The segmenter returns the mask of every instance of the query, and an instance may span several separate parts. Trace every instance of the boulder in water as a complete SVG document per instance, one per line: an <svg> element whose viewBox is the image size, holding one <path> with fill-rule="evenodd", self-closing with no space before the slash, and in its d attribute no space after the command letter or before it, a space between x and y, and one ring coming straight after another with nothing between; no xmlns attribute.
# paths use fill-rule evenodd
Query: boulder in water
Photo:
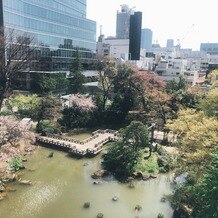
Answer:
<svg viewBox="0 0 218 218"><path fill-rule="evenodd" d="M156 179L158 175L154 174L151 174L150 177L151 178L155 179L155 177Z"/></svg>
<svg viewBox="0 0 218 218"><path fill-rule="evenodd" d="M143 173L142 175L142 179L145 181L149 179L150 177L150 175L149 174Z"/></svg>
<svg viewBox="0 0 218 218"><path fill-rule="evenodd" d="M140 211L142 208L142 206L140 205L136 205L135 208L135 210Z"/></svg>
<svg viewBox="0 0 218 218"><path fill-rule="evenodd" d="M94 181L93 183L94 185L98 185L102 184L102 181Z"/></svg>
<svg viewBox="0 0 218 218"><path fill-rule="evenodd" d="M6 187L6 191L9 192L15 192L17 190L14 188L10 187Z"/></svg>
<svg viewBox="0 0 218 218"><path fill-rule="evenodd" d="M116 196L115 196L111 199L114 201L118 201L120 199Z"/></svg>
<svg viewBox="0 0 218 218"><path fill-rule="evenodd" d="M128 187L132 189L136 187L135 186L133 182L130 182Z"/></svg>
<svg viewBox="0 0 218 218"><path fill-rule="evenodd" d="M90 202L85 202L83 206L85 208L89 208L90 206Z"/></svg>
<svg viewBox="0 0 218 218"><path fill-rule="evenodd" d="M54 154L54 152L50 152L48 156L48 158L52 158Z"/></svg>
<svg viewBox="0 0 218 218"><path fill-rule="evenodd" d="M160 201L163 203L165 203L167 199L165 198L167 197L162 197Z"/></svg>
<svg viewBox="0 0 218 218"><path fill-rule="evenodd" d="M106 170L99 170L97 171L90 176L94 179L98 179L103 177L109 174L108 173Z"/></svg>
<svg viewBox="0 0 218 218"><path fill-rule="evenodd" d="M0 201L4 200L5 196L6 198L6 193L1 193L0 196Z"/></svg>
<svg viewBox="0 0 218 218"><path fill-rule="evenodd" d="M3 186L5 185L0 185L0 192L3 192L7 189Z"/></svg>
<svg viewBox="0 0 218 218"><path fill-rule="evenodd" d="M26 185L31 185L32 184L30 180L19 180L19 184Z"/></svg>
<svg viewBox="0 0 218 218"><path fill-rule="evenodd" d="M103 218L104 217L103 213L98 213L97 216L97 218Z"/></svg>
<svg viewBox="0 0 218 218"><path fill-rule="evenodd" d="M186 206L184 205L180 206L182 207L176 209L175 211L174 209L173 218L183 217L181 218L190 218L191 216L192 210Z"/></svg>

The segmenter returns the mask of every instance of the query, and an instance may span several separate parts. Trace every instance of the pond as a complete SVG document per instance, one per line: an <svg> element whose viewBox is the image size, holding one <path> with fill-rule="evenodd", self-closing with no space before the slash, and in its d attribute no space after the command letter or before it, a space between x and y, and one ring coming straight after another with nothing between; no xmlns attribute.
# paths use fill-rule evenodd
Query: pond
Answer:
<svg viewBox="0 0 218 218"><path fill-rule="evenodd" d="M95 218L99 212L104 213L104 218L133 218L137 215L134 209L137 204L141 205L142 209L138 214L138 218L156 218L158 213L162 213L165 218L171 218L173 211L168 202L162 203L160 200L163 196L171 193L172 189L171 185L172 175L161 175L156 179L135 182L135 188L132 189L128 187L128 184L123 184L113 179L109 179L98 185L93 184L94 180L89 176L94 172L100 168L100 155L94 158L72 159L65 152L55 151L53 158L46 158L52 149L38 147L32 156L28 158L22 179L31 180L33 184L30 186L14 185L17 191L9 193L8 197L4 201L0 202L0 217L9 218L90 218ZM90 202L90 208L84 209L83 207L84 202ZM111 200L114 196L118 196L119 200L115 202Z"/></svg>

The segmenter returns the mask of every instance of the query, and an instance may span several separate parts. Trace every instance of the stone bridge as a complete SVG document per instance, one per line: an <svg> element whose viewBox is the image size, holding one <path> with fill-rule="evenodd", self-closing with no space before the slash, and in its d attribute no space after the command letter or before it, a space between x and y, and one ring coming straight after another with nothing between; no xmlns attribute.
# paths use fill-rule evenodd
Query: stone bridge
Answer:
<svg viewBox="0 0 218 218"><path fill-rule="evenodd" d="M98 130L92 133L92 136L82 141L71 139L63 138L59 136L40 136L36 137L36 142L47 147L54 148L65 151L69 152L69 154L79 156L91 155L92 156L96 155L102 151L105 144L111 141L114 141L118 139L117 135L117 131L107 129L105 130Z"/></svg>

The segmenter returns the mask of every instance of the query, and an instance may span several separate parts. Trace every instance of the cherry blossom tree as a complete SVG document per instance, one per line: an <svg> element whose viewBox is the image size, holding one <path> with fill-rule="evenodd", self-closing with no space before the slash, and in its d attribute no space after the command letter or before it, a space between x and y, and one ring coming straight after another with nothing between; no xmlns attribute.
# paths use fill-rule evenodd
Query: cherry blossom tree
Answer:
<svg viewBox="0 0 218 218"><path fill-rule="evenodd" d="M15 117L7 116L1 116L0 119L0 146L9 143L13 146L16 146L18 142L22 139L23 140L29 140L33 141L34 138L32 133L30 132L29 127L25 122L19 121L14 118Z"/></svg>
<svg viewBox="0 0 218 218"><path fill-rule="evenodd" d="M69 105L70 107L74 107L78 108L83 111L89 112L90 111L94 111L92 110L96 107L94 102L91 96L89 96L78 94L74 94L76 95L71 95L69 101Z"/></svg>
<svg viewBox="0 0 218 218"><path fill-rule="evenodd" d="M74 128L80 128L87 127L93 125L94 125L93 119L94 117L93 113L95 108L96 107L94 102L90 96L85 95L75 94L76 95L71 95L69 99L69 107L65 107L62 113L62 119L60 120L60 124L67 130Z"/></svg>

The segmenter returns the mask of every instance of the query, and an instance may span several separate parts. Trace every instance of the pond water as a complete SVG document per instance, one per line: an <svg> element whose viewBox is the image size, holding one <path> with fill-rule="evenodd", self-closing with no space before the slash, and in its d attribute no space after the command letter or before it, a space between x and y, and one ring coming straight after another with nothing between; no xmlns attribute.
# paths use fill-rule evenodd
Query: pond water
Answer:
<svg viewBox="0 0 218 218"><path fill-rule="evenodd" d="M54 151L54 158L46 158L51 150L46 148L38 147L32 156L28 158L28 162L25 164L26 168L22 179L30 180L34 183L30 186L14 185L17 191L9 193L8 197L0 203L0 217L5 218L95 218L99 212L104 213L104 218L133 218L137 216L140 218L156 218L158 213L162 213L165 218L171 218L173 211L168 202L162 203L160 200L163 196L171 193L172 189L170 183L172 179L172 175L160 175L157 179L135 182L135 188L132 189L128 187L128 184L123 184L113 179L108 180L98 185L94 185L93 180L90 176L93 172L100 168L100 156L90 159L85 158L77 160L69 157L66 153L58 151ZM137 215L134 209L137 204L142 205L142 209ZM90 208L84 209L83 207L84 202L90 202ZM116 202L112 201L113 196L118 196L119 200Z"/></svg>

